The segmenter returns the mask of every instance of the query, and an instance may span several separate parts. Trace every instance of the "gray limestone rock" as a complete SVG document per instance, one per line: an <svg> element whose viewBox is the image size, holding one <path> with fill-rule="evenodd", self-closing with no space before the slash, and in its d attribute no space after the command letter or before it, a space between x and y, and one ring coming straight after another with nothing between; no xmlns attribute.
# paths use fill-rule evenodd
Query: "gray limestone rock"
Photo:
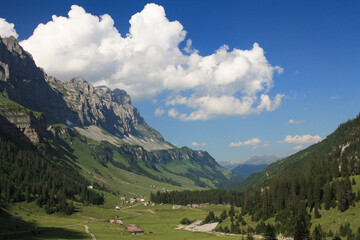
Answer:
<svg viewBox="0 0 360 240"><path fill-rule="evenodd" d="M0 38L0 91L12 100L29 109L44 113L49 123L61 123L73 126L84 126L97 125L112 134L119 137L134 136L141 138L164 140L160 133L148 126L136 108L132 106L130 96L123 90L116 89L112 90L106 87L95 87L86 81L81 77L76 77L66 82L62 82L54 77L48 76L41 68L37 67L31 55L22 48L14 37L4 38Z"/></svg>

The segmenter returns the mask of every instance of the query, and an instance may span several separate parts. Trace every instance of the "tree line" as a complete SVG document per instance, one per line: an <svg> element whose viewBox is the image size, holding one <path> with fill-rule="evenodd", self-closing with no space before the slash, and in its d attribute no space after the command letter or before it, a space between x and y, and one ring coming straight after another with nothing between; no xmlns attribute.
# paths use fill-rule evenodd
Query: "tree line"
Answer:
<svg viewBox="0 0 360 240"><path fill-rule="evenodd" d="M102 204L104 200L103 196L87 188L87 182L78 175L74 174L66 174L60 161L52 159L50 154L47 158L38 152L37 148L31 145L23 145L0 136L0 200L4 202L11 203L26 201L27 202L36 201L37 205L45 207L47 213L62 212L70 215L75 210L73 202L74 200L85 203L98 204Z"/></svg>
<svg viewBox="0 0 360 240"><path fill-rule="evenodd" d="M358 133L360 130L354 126L342 125L340 130L351 132L352 135L346 148L342 147L338 147L330 154L320 154L290 173L280 175L262 184L261 187L244 191L214 189L198 191L188 191L157 192L151 194L151 200L160 203L180 204L199 203L207 202L215 204L232 204L241 208L241 214L251 216L251 220L257 222L266 220L275 216L276 230L286 236L308 236L311 225L311 213L314 213L314 218L322 218L319 210L323 209L328 210L332 208L337 208L340 212L344 212L356 203L360 201L360 192L354 193L351 187L357 182L350 176L360 175L360 168L359 157L360 147ZM338 137L344 137L344 135L338 133ZM296 231L303 228L303 231ZM360 126L357 122L356 126ZM356 120L360 122L358 118Z"/></svg>

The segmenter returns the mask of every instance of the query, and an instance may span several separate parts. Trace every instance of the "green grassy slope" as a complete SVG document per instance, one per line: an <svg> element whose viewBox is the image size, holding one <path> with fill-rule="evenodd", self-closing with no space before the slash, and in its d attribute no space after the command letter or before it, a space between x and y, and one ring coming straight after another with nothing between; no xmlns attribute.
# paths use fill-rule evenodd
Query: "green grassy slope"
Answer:
<svg viewBox="0 0 360 240"><path fill-rule="evenodd" d="M160 146L160 150L148 151L145 147L128 143L95 126L95 130L99 130L102 134L101 138L81 134L79 131L62 124L56 124L47 127L44 119L43 132L47 132L36 145L38 150L45 158L48 154L56 156L56 165L63 166L82 176L91 184L96 185L95 188L102 189L115 193L128 196L149 196L151 191L166 190L195 189L229 186L231 182L240 183L241 177L222 167L206 152L194 151L186 147L178 148L164 141L165 145L171 149L161 149L161 143L155 142ZM0 114L4 115L15 114L31 114L39 116L43 113L33 112L10 100L5 96L0 94ZM94 135L99 132L89 128ZM12 127L16 130L16 126Z"/></svg>
<svg viewBox="0 0 360 240"><path fill-rule="evenodd" d="M346 158L350 159L358 156L360 152L360 115L358 117L340 125L333 133L328 136L321 142L313 145L299 152L270 165L261 172L250 175L245 181L241 183L240 188L245 189L251 187L257 187L266 181L269 181L276 176L288 175L289 176L295 171L297 171L302 168L308 163L312 161L316 161L317 159L330 158L341 160L342 158Z"/></svg>
<svg viewBox="0 0 360 240"><path fill-rule="evenodd" d="M75 168L79 169L80 173L90 182L109 191L122 195L131 196L149 196L151 191L165 190L197 189L222 186L220 184L229 184L232 180L240 181L239 177L230 171L219 166L211 156L206 153L201 158L196 155L193 150L186 148L165 150L161 150L153 152L148 152L139 146L135 146L123 143L117 146L104 141L95 141L80 134L76 131L64 125L57 124L53 126L57 133L58 138L62 140L70 149L71 154L68 154L68 160ZM170 157L175 155L179 155L175 161Z"/></svg>
<svg viewBox="0 0 360 240"><path fill-rule="evenodd" d="M5 96L0 91L0 111L2 114L11 113L19 113L19 114L23 113L30 114L30 113L35 115L37 116L41 116L42 114L42 113L30 110L11 100Z"/></svg>

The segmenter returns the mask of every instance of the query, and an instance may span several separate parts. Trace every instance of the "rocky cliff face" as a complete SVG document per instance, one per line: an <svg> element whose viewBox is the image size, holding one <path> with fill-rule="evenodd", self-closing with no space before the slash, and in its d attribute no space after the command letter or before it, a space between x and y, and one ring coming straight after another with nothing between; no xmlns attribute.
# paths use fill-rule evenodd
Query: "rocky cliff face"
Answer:
<svg viewBox="0 0 360 240"><path fill-rule="evenodd" d="M194 151L186 147L178 148L165 141L160 133L148 126L136 108L132 106L130 97L125 91L117 89L113 90L106 87L95 87L80 77L74 78L67 82L63 82L46 74L42 69L37 67L30 54L23 50L15 38L0 38L0 134L11 136L36 143L41 142L38 146L44 155L51 155L50 150L43 146L51 141L51 145L61 146L58 154L60 159L65 155L74 160L74 165L79 164L79 168L84 167L75 158L85 158L81 154L76 155L78 145L72 143L72 139L79 137L81 142L87 143L88 138L94 140L96 144L81 144L82 151L85 149L91 153L92 159L87 156L82 162L94 161L88 166L109 167L114 167L156 180L166 182L180 186L176 179L202 187L210 187L227 185L236 175L220 167L207 152L199 151ZM48 128L47 123L53 124ZM97 177L93 181L100 181ZM94 173L99 170L94 168Z"/></svg>
<svg viewBox="0 0 360 240"><path fill-rule="evenodd" d="M214 158L205 151L196 151L186 147L162 150L152 152L146 151L142 146L136 146L124 145L120 147L119 146L118 151L123 155L129 155L134 156L137 160L141 160L143 162L154 163L152 164L158 163L162 163L164 164L172 162L191 161L204 165L212 167L219 166L216 162Z"/></svg>
<svg viewBox="0 0 360 240"><path fill-rule="evenodd" d="M67 82L62 82L53 77L49 76L41 69L37 67L33 60L31 55L22 48L14 37L4 38L0 38L0 90L12 100L32 110L44 113L49 123L61 123L81 127L93 125L99 126L114 135L120 137L135 136L141 138L154 139L163 141L161 134L147 125L137 109L131 105L130 97L125 91L117 89L113 90L105 87L96 88L81 77L74 78Z"/></svg>
<svg viewBox="0 0 360 240"><path fill-rule="evenodd" d="M163 140L163 138L160 133L148 126L136 108L132 106L130 96L123 90L116 89L112 90L103 86L99 87L95 87L86 81L81 77L74 78L67 82L62 82L52 77L48 77L47 80L51 87L62 93L63 97L69 108L75 112L77 112L81 125L86 126L94 125L99 126L116 136L121 137L126 137L131 135L136 137L152 139Z"/></svg>
<svg viewBox="0 0 360 240"><path fill-rule="evenodd" d="M49 135L47 128L47 124L43 114L33 112L18 105L9 101L4 101L4 97L0 97L0 133L8 135L17 138L19 138L25 141L29 141L35 143L41 142L43 138Z"/></svg>
<svg viewBox="0 0 360 240"><path fill-rule="evenodd" d="M46 80L47 77L45 72L41 69L37 67L33 60L31 55L24 50L22 48L14 37L4 38L0 38L0 91L10 99L29 109L36 111L45 113L47 120L51 123L64 123L67 119L75 123L80 122L76 113L67 106L60 93L50 87Z"/></svg>

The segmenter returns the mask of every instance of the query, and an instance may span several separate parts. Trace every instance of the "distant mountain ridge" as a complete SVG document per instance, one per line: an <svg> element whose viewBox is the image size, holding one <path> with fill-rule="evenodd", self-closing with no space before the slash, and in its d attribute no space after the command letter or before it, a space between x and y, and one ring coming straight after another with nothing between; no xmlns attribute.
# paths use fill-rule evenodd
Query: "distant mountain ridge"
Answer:
<svg viewBox="0 0 360 240"><path fill-rule="evenodd" d="M279 160L280 158L277 157L272 155L271 156L267 155L262 155L264 156L254 156L244 162L238 162L234 161L230 162L221 162L220 164L228 169L229 169L243 177L246 178L253 173L259 172L263 170L264 168L270 164Z"/></svg>
<svg viewBox="0 0 360 240"><path fill-rule="evenodd" d="M273 155L264 155L262 156L256 156L252 157L243 163L245 165L261 165L263 164L268 165L281 159Z"/></svg>

